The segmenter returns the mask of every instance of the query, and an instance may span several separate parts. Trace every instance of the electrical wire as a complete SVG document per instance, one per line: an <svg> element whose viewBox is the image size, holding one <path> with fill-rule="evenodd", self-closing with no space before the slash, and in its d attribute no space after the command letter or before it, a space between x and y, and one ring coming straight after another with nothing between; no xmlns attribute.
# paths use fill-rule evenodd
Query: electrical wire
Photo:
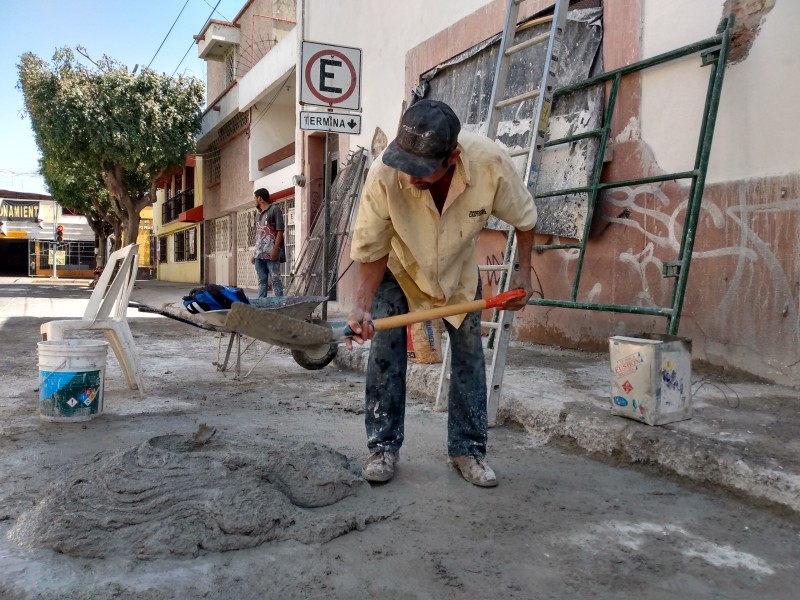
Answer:
<svg viewBox="0 0 800 600"><path fill-rule="evenodd" d="M173 72L171 76L172 77L174 77L176 73L185 59L188 54L192 49L195 44L194 41L189 47L176 68Z"/></svg>
<svg viewBox="0 0 800 600"><path fill-rule="evenodd" d="M249 126L251 129L263 119L276 100L280 92L294 73L295 68L294 66L278 88L276 92L267 104L267 106L260 112L259 116L255 121L251 122ZM209 151L197 153L194 153L195 156L202 156L200 157L210 156L219 151Z"/></svg>
<svg viewBox="0 0 800 600"><path fill-rule="evenodd" d="M179 63L176 67L171 76L174 77L180 67L188 54L194 46L196 42L193 41L190 45L183 57ZM204 23L202 30L211 19L217 8L221 2L221 0L217 0L216 4L213 8L209 16Z"/></svg>
<svg viewBox="0 0 800 600"><path fill-rule="evenodd" d="M214 11L215 12L223 19L228 22L230 22L230 19L229 19L224 15L220 12L216 10L216 7L212 7L213 9L212 16ZM202 0L210 7L212 6L208 0Z"/></svg>
<svg viewBox="0 0 800 600"><path fill-rule="evenodd" d="M31 171L18 171L6 169L0 169L0 173L9 174L13 176L38 176L39 172L35 170Z"/></svg>
<svg viewBox="0 0 800 600"><path fill-rule="evenodd" d="M178 15L159 46L154 55L148 64L148 68L150 67L168 38L174 27L177 22L188 4L189 0L186 0L183 6Z"/></svg>

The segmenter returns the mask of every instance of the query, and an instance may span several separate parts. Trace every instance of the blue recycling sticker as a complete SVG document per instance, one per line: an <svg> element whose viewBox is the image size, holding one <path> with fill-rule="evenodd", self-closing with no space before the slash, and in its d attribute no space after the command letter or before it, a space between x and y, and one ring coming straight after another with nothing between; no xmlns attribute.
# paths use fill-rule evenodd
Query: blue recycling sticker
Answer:
<svg viewBox="0 0 800 600"><path fill-rule="evenodd" d="M615 404L621 407L625 407L629 404L626 398L619 396L615 396L613 399L614 404Z"/></svg>

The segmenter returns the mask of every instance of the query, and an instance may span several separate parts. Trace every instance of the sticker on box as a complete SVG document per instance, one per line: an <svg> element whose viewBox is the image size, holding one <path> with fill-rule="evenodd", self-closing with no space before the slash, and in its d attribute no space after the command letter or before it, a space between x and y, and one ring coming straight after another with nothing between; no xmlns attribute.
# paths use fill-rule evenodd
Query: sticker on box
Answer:
<svg viewBox="0 0 800 600"><path fill-rule="evenodd" d="M618 377L630 375L635 372L644 361L644 359L641 353L637 351L637 353L632 354L618 360L614 369L615 375Z"/></svg>

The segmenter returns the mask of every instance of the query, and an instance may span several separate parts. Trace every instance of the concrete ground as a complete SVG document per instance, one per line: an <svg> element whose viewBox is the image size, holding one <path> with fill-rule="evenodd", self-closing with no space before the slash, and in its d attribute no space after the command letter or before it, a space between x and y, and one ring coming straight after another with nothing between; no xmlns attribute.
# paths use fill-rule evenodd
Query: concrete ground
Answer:
<svg viewBox="0 0 800 600"><path fill-rule="evenodd" d="M611 371L608 353L594 353L511 341L497 423L518 425L544 442L557 440L570 443L589 453L614 457L627 462L654 465L696 482L714 484L753 500L777 505L800 513L800 390L695 365L692 380L693 415L691 419L653 427L611 414ZM181 314L180 299L193 285L154 281L137 281L130 301L157 308L168 306L173 313ZM408 389L435 403L441 369L440 365L409 364ZM342 345L335 361L338 367L364 372L369 345L348 352ZM328 320L345 319L334 302L328 305ZM256 290L245 290L250 298L257 295Z"/></svg>
<svg viewBox="0 0 800 600"><path fill-rule="evenodd" d="M714 484L757 501L776 504L800 513L800 390L696 366L692 378L693 415L691 419L653 427L611 414L611 367L608 353L590 353L563 348L511 342L497 422L518 425L545 442L555 440L566 441L589 453L615 457L627 462L655 465L677 475L697 482ZM184 285L153 281L138 282L133 297L146 304L162 306L173 302L188 291ZM439 365L409 364L408 388L435 403L441 369ZM338 366L364 372L368 348L358 348L349 353L342 346L335 361ZM345 318L331 303L329 319Z"/></svg>
<svg viewBox="0 0 800 600"><path fill-rule="evenodd" d="M558 441L567 442L591 454L617 458L623 462L654 465L666 471L699 483L717 485L758 502L773 503L800 514L800 394L798 390L699 368L693 373L693 415L691 419L654 427L611 414L611 372L608 353L590 353L562 348L511 342L498 415L498 423L518 425L544 442ZM409 384L416 392L434 402L440 373L439 365L410 365ZM367 353L363 348L351 353L339 352L336 363L357 370L365 370Z"/></svg>
<svg viewBox="0 0 800 600"><path fill-rule="evenodd" d="M4 385L0 405L0 599L307 598L642 598L795 599L800 561L800 520L797 505L797 403L795 391L705 372L694 375L695 416L690 420L655 428L610 415L608 355L520 344L512 345L498 425L490 431L489 457L501 481L492 491L471 487L446 467L444 457L446 414L431 410L439 368L411 364L405 442L397 476L389 485L355 485L355 493L334 505L272 517L296 536L262 543L264 515L251 512L254 489L231 495L243 474L255 471L266 484L276 478L258 461L281 445L296 451L284 464L300 469L308 447L329 447L355 470L365 454L363 423L363 351L340 351L335 363L317 372L301 369L287 352L256 343L243 354L243 374L255 367L251 376L235 379L211 366L227 337L132 308L127 312L148 384L144 398L128 390L115 359L108 358L105 413L86 423L52 424L37 419L36 346L39 325L49 319L80 316L89 293L84 283L0 279L0 336L4 343ZM178 302L191 286L139 281L133 299L153 304ZM181 438L199 430L202 422L216 429L216 436L193 452L169 452ZM202 537L192 551L191 528L209 520L217 537ZM250 523L233 522L219 499L239 503ZM221 552L204 547L221 536L229 550ZM152 492L167 491L170 499L152 502ZM180 486L162 486L160 477L182 482ZM157 529L136 538L137 526ZM212 471L196 469L212 459ZM99 502L89 492L105 491Z"/></svg>

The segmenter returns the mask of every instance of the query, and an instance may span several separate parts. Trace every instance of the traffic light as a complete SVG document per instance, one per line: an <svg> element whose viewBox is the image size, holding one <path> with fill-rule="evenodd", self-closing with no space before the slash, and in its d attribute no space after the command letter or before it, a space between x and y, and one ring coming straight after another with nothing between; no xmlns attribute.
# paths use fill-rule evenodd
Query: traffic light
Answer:
<svg viewBox="0 0 800 600"><path fill-rule="evenodd" d="M63 242L63 229L64 229L62 225L58 225L56 229L56 241L60 243Z"/></svg>

